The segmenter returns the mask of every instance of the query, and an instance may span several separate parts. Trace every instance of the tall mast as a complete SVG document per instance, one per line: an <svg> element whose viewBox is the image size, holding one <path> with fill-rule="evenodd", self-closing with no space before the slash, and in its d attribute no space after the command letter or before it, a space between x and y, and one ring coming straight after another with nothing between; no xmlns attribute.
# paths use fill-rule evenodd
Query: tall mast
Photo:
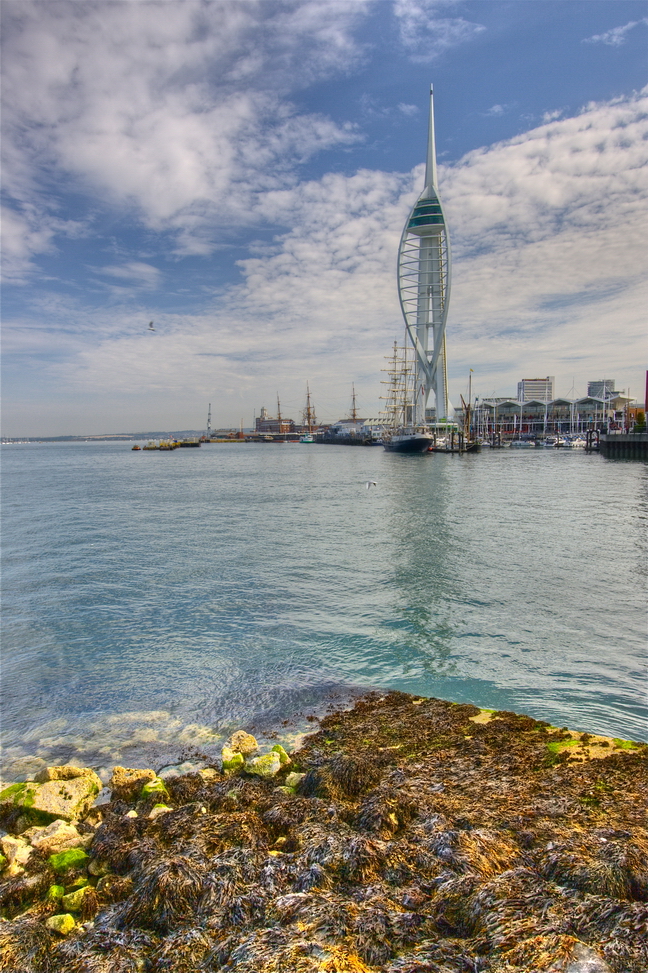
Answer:
<svg viewBox="0 0 648 973"><path fill-rule="evenodd" d="M303 421L307 428L309 434L312 434L312 428L316 423L315 415L311 405L311 399L310 394L309 385L307 382L307 388L306 407L303 414Z"/></svg>
<svg viewBox="0 0 648 973"><path fill-rule="evenodd" d="M354 383L352 384L352 402L351 413L350 418L354 421L358 420L357 419L356 396Z"/></svg>
<svg viewBox="0 0 648 973"><path fill-rule="evenodd" d="M208 411L207 424L207 438L211 438L211 403L209 403Z"/></svg>

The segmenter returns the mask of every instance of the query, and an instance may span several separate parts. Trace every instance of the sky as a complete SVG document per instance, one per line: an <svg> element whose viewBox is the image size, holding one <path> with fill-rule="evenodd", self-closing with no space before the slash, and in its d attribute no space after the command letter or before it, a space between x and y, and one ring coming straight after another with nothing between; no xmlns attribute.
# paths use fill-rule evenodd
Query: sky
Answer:
<svg viewBox="0 0 648 973"><path fill-rule="evenodd" d="M631 0L206 0L3 1L2 324L3 436L32 437L204 428L210 402L213 428L251 425L262 407L299 419L308 382L318 419L331 422L348 414L354 385L360 415L378 416L389 350L404 333L396 282L396 254L406 216L423 187L430 82L434 84L439 191L449 225L454 263L447 340L450 399L457 404L473 368L473 395L515 395L519 379L555 375L555 395L583 397L589 381L607 378L642 403L646 368L648 137L648 4Z"/></svg>

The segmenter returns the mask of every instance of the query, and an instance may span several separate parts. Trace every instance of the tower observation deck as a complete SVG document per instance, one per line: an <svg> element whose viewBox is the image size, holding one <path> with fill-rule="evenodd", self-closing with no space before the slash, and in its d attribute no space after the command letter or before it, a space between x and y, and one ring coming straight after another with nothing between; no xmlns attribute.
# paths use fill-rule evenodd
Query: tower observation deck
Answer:
<svg viewBox="0 0 648 973"><path fill-rule="evenodd" d="M431 85L425 188L411 211L405 224L398 252L398 282L400 302L408 334L416 353L416 422L425 421L425 412L431 390L435 395L437 421L448 417L447 367L446 363L445 332L450 293L451 271L450 241L445 218L437 190L433 89Z"/></svg>

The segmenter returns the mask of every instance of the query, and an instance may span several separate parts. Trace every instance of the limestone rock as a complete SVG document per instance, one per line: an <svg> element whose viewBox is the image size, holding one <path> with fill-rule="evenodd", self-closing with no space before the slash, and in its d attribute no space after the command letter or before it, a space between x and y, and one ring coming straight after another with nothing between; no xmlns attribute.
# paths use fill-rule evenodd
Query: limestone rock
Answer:
<svg viewBox="0 0 648 973"><path fill-rule="evenodd" d="M220 777L219 773L214 769L209 767L199 771L200 776L204 781L208 783L212 783Z"/></svg>
<svg viewBox="0 0 648 973"><path fill-rule="evenodd" d="M232 773L242 769L245 762L243 755L240 752L232 750L229 746L223 746L221 754L222 758L222 769L224 773Z"/></svg>
<svg viewBox="0 0 648 973"><path fill-rule="evenodd" d="M280 744L275 744L272 748L271 752L275 752L279 755L280 761L282 767L286 766L291 763L291 759L285 750Z"/></svg>
<svg viewBox="0 0 648 973"><path fill-rule="evenodd" d="M561 961L556 965L551 966L547 973L612 973L611 967L607 963L595 950L583 943L577 942L574 946L573 951L567 959Z"/></svg>
<svg viewBox="0 0 648 973"><path fill-rule="evenodd" d="M24 865L28 860L31 855L33 850L29 844L24 840L10 835L5 835L0 840L0 845L10 867L13 864L20 866Z"/></svg>
<svg viewBox="0 0 648 973"><path fill-rule="evenodd" d="M41 783L57 780L71 780L81 778L87 778L91 779L99 784L99 789L101 789L101 781L92 769L88 768L77 767L72 765L62 765L58 766L45 767L35 775L34 780Z"/></svg>
<svg viewBox="0 0 648 973"><path fill-rule="evenodd" d="M138 800L142 789L145 784L156 779L156 773L150 769L132 769L115 765L109 785L112 791L113 798L128 801Z"/></svg>
<svg viewBox="0 0 648 973"><path fill-rule="evenodd" d="M230 739L229 744L230 749L245 756L249 756L258 750L258 744L254 736L243 731L239 730L234 733Z"/></svg>
<svg viewBox="0 0 648 973"><path fill-rule="evenodd" d="M44 824L60 819L68 822L80 818L91 806L102 785L96 774L90 770L84 770L83 774L77 777L63 778L57 777L43 782L33 781L11 785L0 793L0 802L12 804L22 809L24 817L33 823ZM46 768L47 772L60 770L63 768Z"/></svg>
<svg viewBox="0 0 648 973"><path fill-rule="evenodd" d="M62 907L69 912L77 912L81 911L83 904L83 900L90 887L86 885L67 894L62 897Z"/></svg>
<svg viewBox="0 0 648 973"><path fill-rule="evenodd" d="M47 899L51 901L56 901L62 899L65 894L65 886L55 884L49 887L47 894Z"/></svg>
<svg viewBox="0 0 648 973"><path fill-rule="evenodd" d="M305 778L306 774L304 773L291 772L286 776L285 783L286 786L293 789L297 787L301 780Z"/></svg>
<svg viewBox="0 0 648 973"><path fill-rule="evenodd" d="M257 775L263 778L270 778L276 775L281 768L281 764L280 755L276 752L269 753L245 762L245 770L249 773Z"/></svg>
<svg viewBox="0 0 648 973"><path fill-rule="evenodd" d="M149 819L154 819L172 810L173 809L164 804L156 804L148 815Z"/></svg>
<svg viewBox="0 0 648 973"><path fill-rule="evenodd" d="M69 914L59 914L57 915L51 916L45 920L45 926L49 929L65 936L69 934L76 927L76 923L73 917Z"/></svg>
<svg viewBox="0 0 648 973"><path fill-rule="evenodd" d="M78 847L82 848L87 846L92 840L92 835L82 836L74 826L58 819L46 827L37 829L37 833L33 835L26 834L29 838L32 846L48 856L52 854Z"/></svg>

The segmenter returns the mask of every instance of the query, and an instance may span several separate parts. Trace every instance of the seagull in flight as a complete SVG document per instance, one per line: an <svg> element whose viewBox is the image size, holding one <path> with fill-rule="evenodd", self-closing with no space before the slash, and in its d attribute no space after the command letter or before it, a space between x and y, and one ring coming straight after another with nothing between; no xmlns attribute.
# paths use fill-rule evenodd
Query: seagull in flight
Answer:
<svg viewBox="0 0 648 973"><path fill-rule="evenodd" d="M155 329L153 326L154 322L152 321L150 321L148 326L148 330L153 331L155 331Z"/></svg>
<svg viewBox="0 0 648 973"><path fill-rule="evenodd" d="M373 486L377 486L377 485L376 481L366 481L366 489L368 490Z"/></svg>

